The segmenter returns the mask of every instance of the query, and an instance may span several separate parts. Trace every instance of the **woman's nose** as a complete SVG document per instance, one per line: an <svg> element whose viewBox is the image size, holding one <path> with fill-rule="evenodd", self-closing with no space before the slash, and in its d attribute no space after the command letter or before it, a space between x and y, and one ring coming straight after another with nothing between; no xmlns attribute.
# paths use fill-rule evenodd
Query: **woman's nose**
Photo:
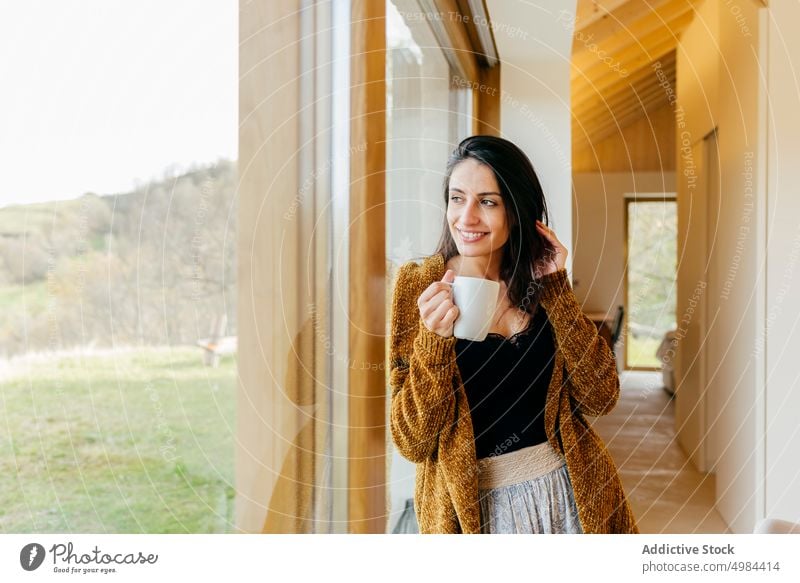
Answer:
<svg viewBox="0 0 800 583"><path fill-rule="evenodd" d="M468 224L473 224L479 222L480 218L480 209L477 203L471 202L465 206L461 218L463 223Z"/></svg>

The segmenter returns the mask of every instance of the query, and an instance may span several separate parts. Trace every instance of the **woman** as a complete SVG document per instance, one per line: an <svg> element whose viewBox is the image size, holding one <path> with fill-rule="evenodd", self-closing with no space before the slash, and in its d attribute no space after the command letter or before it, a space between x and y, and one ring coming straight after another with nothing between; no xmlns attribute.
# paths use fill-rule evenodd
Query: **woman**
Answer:
<svg viewBox="0 0 800 583"><path fill-rule="evenodd" d="M544 194L530 161L516 145L495 136L473 136L462 141L447 163L444 193L447 210L439 250L420 265L410 261L399 268L393 296L391 346L391 433L401 454L418 465L414 502L421 533L638 533L611 456L583 416L608 414L619 397L619 381L613 354L582 311L571 289L565 268L567 252L549 227ZM500 283L498 303L489 335L483 343L453 338L453 325L459 314L449 287L456 275L487 278Z"/></svg>

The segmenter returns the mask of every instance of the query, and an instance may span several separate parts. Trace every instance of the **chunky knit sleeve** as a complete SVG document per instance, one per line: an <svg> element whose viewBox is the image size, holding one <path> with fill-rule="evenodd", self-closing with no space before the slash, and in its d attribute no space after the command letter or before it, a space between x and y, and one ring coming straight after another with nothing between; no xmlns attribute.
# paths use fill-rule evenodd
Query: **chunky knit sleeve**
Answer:
<svg viewBox="0 0 800 583"><path fill-rule="evenodd" d="M595 325L584 314L574 294L568 279L566 269L562 269L541 278L542 286L540 300L547 313L556 337L557 348L563 355L570 385L570 393L583 413L593 416L608 414L614 407L619 397L620 387L615 360L612 352L606 341L600 336Z"/></svg>
<svg viewBox="0 0 800 583"><path fill-rule="evenodd" d="M417 299L428 284L420 279L420 267L413 263L407 263L400 268L393 293L390 349L390 367L391 401L390 424L393 440L401 454L412 462L421 463L435 452L440 432L447 422L455 418L455 401L453 387L456 363L455 350L455 337L444 338L426 328L419 314Z"/></svg>

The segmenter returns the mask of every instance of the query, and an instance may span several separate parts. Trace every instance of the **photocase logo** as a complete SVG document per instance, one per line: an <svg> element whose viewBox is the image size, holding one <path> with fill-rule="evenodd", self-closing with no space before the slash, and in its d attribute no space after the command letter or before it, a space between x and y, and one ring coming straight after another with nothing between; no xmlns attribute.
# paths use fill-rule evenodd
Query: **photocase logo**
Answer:
<svg viewBox="0 0 800 583"><path fill-rule="evenodd" d="M119 566L146 565L154 565L158 560L159 554L137 552L121 552L111 553L103 552L97 544L91 549L85 552L75 548L72 541L65 543L55 543L46 551L42 545L37 543L30 543L24 546L20 552L20 566L27 571L33 571L39 568L47 557L52 558L53 573L82 574L88 574L92 573L105 574L118 572Z"/></svg>
<svg viewBox="0 0 800 583"><path fill-rule="evenodd" d="M29 543L23 547L20 553L20 563L23 569L27 571L34 571L42 564L45 558L45 550L43 546L37 543Z"/></svg>

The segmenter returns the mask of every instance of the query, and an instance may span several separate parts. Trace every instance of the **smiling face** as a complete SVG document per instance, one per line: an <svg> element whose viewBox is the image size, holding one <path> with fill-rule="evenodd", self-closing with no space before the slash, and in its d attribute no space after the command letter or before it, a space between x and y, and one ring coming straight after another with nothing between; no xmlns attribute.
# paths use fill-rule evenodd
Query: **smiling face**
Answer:
<svg viewBox="0 0 800 583"><path fill-rule="evenodd" d="M476 257L499 253L509 238L509 231L504 203L496 177L489 167L473 159L466 159L454 167L449 180L448 205L446 214L450 232L461 256L468 257Z"/></svg>

